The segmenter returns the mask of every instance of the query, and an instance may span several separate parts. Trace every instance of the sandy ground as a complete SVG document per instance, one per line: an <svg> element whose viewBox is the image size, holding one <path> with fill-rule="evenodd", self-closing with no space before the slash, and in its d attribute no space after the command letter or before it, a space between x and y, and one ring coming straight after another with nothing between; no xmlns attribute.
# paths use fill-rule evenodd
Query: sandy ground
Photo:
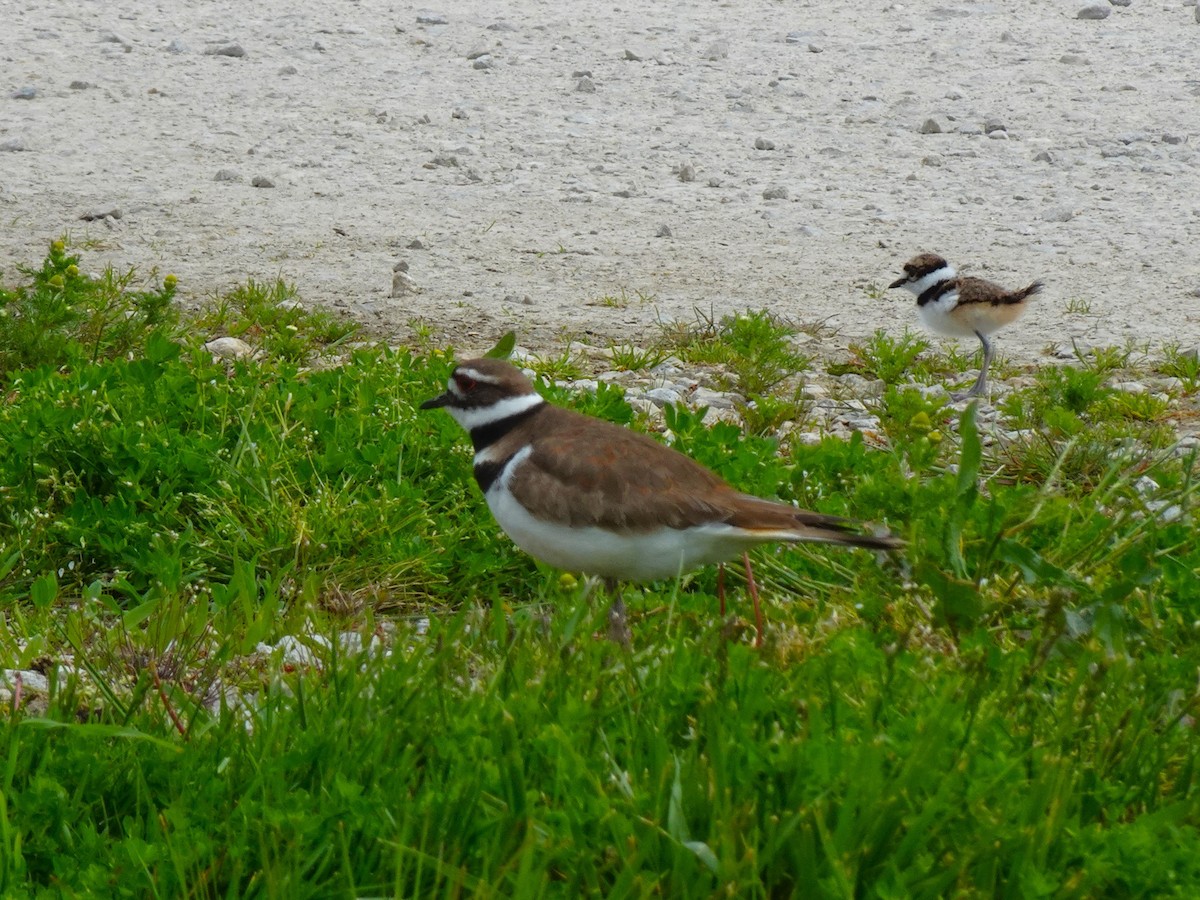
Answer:
<svg viewBox="0 0 1200 900"><path fill-rule="evenodd" d="M306 300L335 306L402 340L419 320L445 340L479 347L510 327L530 346L557 344L564 333L589 339L647 341L659 320L756 308L835 326L840 344L883 328L918 327L910 294L880 291L918 249L937 250L967 271L1015 287L1041 277L1048 291L999 345L1011 358L1038 358L1054 340L1200 342L1200 86L1196 11L1179 0L1135 0L1098 22L1074 17L1087 0L962 3L673 2L464 0L430 8L380 2L83 0L71 4L0 0L0 269L39 261L48 240L64 232L95 243L84 262L175 272L185 295L200 299L250 276L294 280ZM405 261L418 292L392 297L393 265ZM116 211L121 217L83 221L81 215ZM231 44L245 51L241 57L211 53ZM930 118L943 133L921 133Z"/></svg>

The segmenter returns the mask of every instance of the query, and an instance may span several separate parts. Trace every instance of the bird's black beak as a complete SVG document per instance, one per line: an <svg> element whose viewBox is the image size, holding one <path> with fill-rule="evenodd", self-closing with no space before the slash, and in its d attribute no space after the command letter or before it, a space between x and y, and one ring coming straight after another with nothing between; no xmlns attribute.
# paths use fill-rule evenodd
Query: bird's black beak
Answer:
<svg viewBox="0 0 1200 900"><path fill-rule="evenodd" d="M439 396L426 401L421 404L419 408L423 410L438 408L446 406L454 400L454 395L448 391Z"/></svg>
<svg viewBox="0 0 1200 900"><path fill-rule="evenodd" d="M893 282L888 286L889 289L893 289L901 287L909 280L907 275L905 275Z"/></svg>

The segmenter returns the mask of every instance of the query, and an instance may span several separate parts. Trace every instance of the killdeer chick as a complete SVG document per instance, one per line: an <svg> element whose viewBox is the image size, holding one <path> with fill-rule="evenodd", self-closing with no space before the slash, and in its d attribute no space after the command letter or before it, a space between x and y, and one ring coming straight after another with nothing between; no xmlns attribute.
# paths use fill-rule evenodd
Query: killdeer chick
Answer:
<svg viewBox="0 0 1200 900"><path fill-rule="evenodd" d="M1011 291L984 279L958 276L955 270L941 256L931 253L921 253L903 265L904 275L889 285L889 289L904 288L917 296L919 316L926 327L940 334L956 337L977 337L982 344L983 356L980 374L969 392L953 394L955 400L982 395L986 391L987 372L995 349L987 336L1018 318L1027 308L1029 298L1041 292L1043 285L1038 280L1019 290Z"/></svg>
<svg viewBox="0 0 1200 900"><path fill-rule="evenodd" d="M498 524L521 549L552 567L601 577L614 597L609 629L624 636L624 606L616 589L617 581L649 581L672 578L698 567L743 556L755 611L758 644L762 639L762 617L746 550L768 542L820 542L878 550L893 550L903 545L896 537L861 534L856 523L741 493L699 463L644 435L546 402L517 367L496 358L460 361L449 378L447 392L422 404L421 409L444 408L470 434L474 447L474 475Z"/></svg>

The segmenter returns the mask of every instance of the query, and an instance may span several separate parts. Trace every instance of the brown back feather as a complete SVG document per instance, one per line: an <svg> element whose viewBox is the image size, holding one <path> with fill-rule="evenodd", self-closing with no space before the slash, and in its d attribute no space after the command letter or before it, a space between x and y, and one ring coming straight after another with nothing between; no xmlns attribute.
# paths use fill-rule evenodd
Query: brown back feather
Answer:
<svg viewBox="0 0 1200 900"><path fill-rule="evenodd" d="M526 464L518 468L508 487L518 501L533 504L535 496L546 518L566 526L589 526L647 532L664 525L680 529L719 521L751 531L792 532L797 540L827 541L875 549L894 549L902 544L896 539L855 534L855 524L839 518L801 510L787 504L739 493L714 473L679 452L637 432L548 404L538 415L537 425L531 428L533 452ZM640 466L621 464L632 456L639 458Z"/></svg>

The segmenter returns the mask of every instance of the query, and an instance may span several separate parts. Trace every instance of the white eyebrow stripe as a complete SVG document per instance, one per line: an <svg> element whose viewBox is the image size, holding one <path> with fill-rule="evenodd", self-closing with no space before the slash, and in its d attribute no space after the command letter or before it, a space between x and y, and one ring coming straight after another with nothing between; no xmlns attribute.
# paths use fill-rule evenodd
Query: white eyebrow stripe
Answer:
<svg viewBox="0 0 1200 900"><path fill-rule="evenodd" d="M463 367L459 367L458 372L476 381L494 385L500 384L500 380L494 376L489 375L482 373L475 369Z"/></svg>
<svg viewBox="0 0 1200 900"><path fill-rule="evenodd" d="M472 408L460 408L448 407L447 410L463 428L469 432L477 428L499 422L532 409L546 402L539 394L532 393L513 397L509 397L487 406Z"/></svg>

